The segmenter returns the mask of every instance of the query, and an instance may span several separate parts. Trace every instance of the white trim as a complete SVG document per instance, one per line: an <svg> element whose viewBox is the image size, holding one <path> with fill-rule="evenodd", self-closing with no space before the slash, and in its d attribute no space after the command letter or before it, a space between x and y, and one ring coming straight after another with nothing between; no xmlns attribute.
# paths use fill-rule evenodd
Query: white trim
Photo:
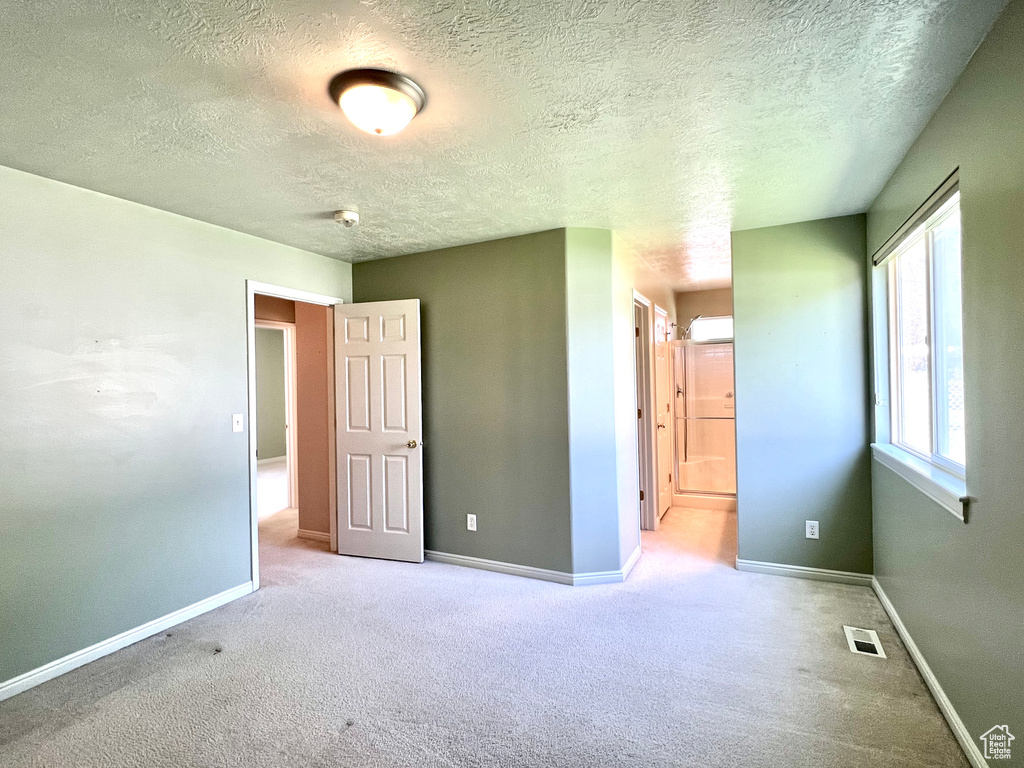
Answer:
<svg viewBox="0 0 1024 768"><path fill-rule="evenodd" d="M331 306L344 303L343 299L286 287L250 280L246 281L248 291L252 293L325 306Z"/></svg>
<svg viewBox="0 0 1024 768"><path fill-rule="evenodd" d="M56 660L4 682L0 683L0 702L15 695L167 629L251 593L253 589L252 583L248 582L212 596L159 618Z"/></svg>
<svg viewBox="0 0 1024 768"><path fill-rule="evenodd" d="M748 572L848 584L870 587L872 583L872 574L867 574L825 569L793 565L747 560L736 558L736 570Z"/></svg>
<svg viewBox="0 0 1024 768"><path fill-rule="evenodd" d="M428 550L424 552L425 560L441 563L472 568L566 585L577 586L617 583L623 582L638 558L640 551L639 546L624 568L619 570L583 573L577 574L467 556Z"/></svg>
<svg viewBox="0 0 1024 768"><path fill-rule="evenodd" d="M331 540L331 534L327 532L313 531L309 530L299 529L297 532L297 537L299 538L322 542L330 544Z"/></svg>
<svg viewBox="0 0 1024 768"><path fill-rule="evenodd" d="M261 459L257 459L257 466L261 467L270 464L270 463L281 462L287 463L287 456L284 455L280 456Z"/></svg>
<svg viewBox="0 0 1024 768"><path fill-rule="evenodd" d="M876 578L872 577L871 585L879 601L892 623L915 665L971 765L975 768L988 768L988 763L936 677L886 594Z"/></svg>
<svg viewBox="0 0 1024 768"><path fill-rule="evenodd" d="M246 288L247 384L249 432L249 484L251 583L254 590L259 588L259 569L257 487L256 382L255 359L255 298L257 294L320 305L327 306L343 303L342 299L246 279Z"/></svg>
<svg viewBox="0 0 1024 768"><path fill-rule="evenodd" d="M960 520L966 522L965 511L967 497L966 492L966 482L893 445L872 443L872 455L875 460L895 473L926 495L935 501Z"/></svg>
<svg viewBox="0 0 1024 768"><path fill-rule="evenodd" d="M639 504L639 526L641 530L656 530L661 517L658 510L660 494L657 472L657 440L655 396L655 352L653 342L654 324L652 314L656 306L646 297L634 289L631 316L635 325L637 306L641 309L642 318L639 338L634 334L634 376L635 410L639 410L643 416L637 420L638 480L637 492L644 488L645 498ZM641 351L643 371L636 366L638 346ZM642 401L635 398L638 392L642 392Z"/></svg>
<svg viewBox="0 0 1024 768"><path fill-rule="evenodd" d="M678 507L736 512L737 508L737 501L735 495L723 495L692 493L681 493L673 492L672 505Z"/></svg>
<svg viewBox="0 0 1024 768"><path fill-rule="evenodd" d="M514 564L480 558L428 550L424 551L425 560L454 565L480 569L510 575L519 576L568 585L574 583L572 574L564 572Z"/></svg>
<svg viewBox="0 0 1024 768"><path fill-rule="evenodd" d="M627 579L632 570L639 560L642 554L642 550L640 545L638 545L623 566L621 570L624 582Z"/></svg>

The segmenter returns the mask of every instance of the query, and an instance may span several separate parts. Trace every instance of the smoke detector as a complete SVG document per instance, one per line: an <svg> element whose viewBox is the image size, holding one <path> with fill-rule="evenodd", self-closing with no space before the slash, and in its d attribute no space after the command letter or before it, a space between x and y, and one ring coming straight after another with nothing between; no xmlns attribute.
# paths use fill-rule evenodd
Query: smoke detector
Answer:
<svg viewBox="0 0 1024 768"><path fill-rule="evenodd" d="M334 218L336 222L348 228L355 226L359 221L359 212L352 210L337 210L334 214Z"/></svg>

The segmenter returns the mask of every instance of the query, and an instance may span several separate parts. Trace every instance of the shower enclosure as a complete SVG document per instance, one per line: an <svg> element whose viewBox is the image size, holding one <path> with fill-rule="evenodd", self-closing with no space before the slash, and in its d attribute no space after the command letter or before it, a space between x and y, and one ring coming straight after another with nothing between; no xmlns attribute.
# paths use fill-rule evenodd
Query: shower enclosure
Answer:
<svg viewBox="0 0 1024 768"><path fill-rule="evenodd" d="M733 345L731 341L702 341L684 340L672 342L673 366L675 393L675 423L676 493L695 493L727 496L736 494L735 402L733 388Z"/></svg>

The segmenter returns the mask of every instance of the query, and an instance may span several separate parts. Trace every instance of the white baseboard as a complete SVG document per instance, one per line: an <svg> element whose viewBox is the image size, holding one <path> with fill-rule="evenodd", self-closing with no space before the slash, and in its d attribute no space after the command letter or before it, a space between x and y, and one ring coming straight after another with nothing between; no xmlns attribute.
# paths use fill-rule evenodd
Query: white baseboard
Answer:
<svg viewBox="0 0 1024 768"><path fill-rule="evenodd" d="M871 587L873 575L776 563L736 559L736 570L756 573L791 577L822 581L850 584Z"/></svg>
<svg viewBox="0 0 1024 768"><path fill-rule="evenodd" d="M299 538L323 542L330 544L331 540L331 535L329 533L299 529L296 536Z"/></svg>
<svg viewBox="0 0 1024 768"><path fill-rule="evenodd" d="M672 506L677 507L721 510L735 512L737 508L737 501L735 496L727 496L693 493L672 493Z"/></svg>
<svg viewBox="0 0 1024 768"><path fill-rule="evenodd" d="M578 586L617 583L624 581L628 571L639 557L639 547L627 563L628 568L619 570L576 574L467 556L428 550L424 552L426 560L495 572L567 585Z"/></svg>
<svg viewBox="0 0 1024 768"><path fill-rule="evenodd" d="M629 575L633 568L639 560L642 553L641 547L639 544L623 566L622 570L623 580L625 580Z"/></svg>
<svg viewBox="0 0 1024 768"><path fill-rule="evenodd" d="M137 627L56 660L4 682L0 683L0 701L6 699L49 680L197 616L251 593L253 589L252 582L247 582Z"/></svg>
<svg viewBox="0 0 1024 768"><path fill-rule="evenodd" d="M271 457L257 460L257 466L261 466L272 463L286 463L287 459L286 455L276 457Z"/></svg>
<svg viewBox="0 0 1024 768"><path fill-rule="evenodd" d="M946 694L891 602L876 579L872 578L871 585L882 606L888 615L898 634L970 763L975 768L988 768L988 763Z"/></svg>

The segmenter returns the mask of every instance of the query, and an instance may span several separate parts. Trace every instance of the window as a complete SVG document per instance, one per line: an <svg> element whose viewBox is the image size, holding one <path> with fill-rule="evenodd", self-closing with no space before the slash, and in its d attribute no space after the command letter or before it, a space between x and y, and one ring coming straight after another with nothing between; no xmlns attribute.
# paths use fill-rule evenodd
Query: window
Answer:
<svg viewBox="0 0 1024 768"><path fill-rule="evenodd" d="M729 316L717 316L711 317L699 316L692 320L688 329L688 338L694 341L728 341L733 339L733 318Z"/></svg>
<svg viewBox="0 0 1024 768"><path fill-rule="evenodd" d="M960 477L964 476L966 460L965 450L960 217L959 192L955 193L920 225L907 234L895 249L888 265L891 410L891 442L930 464Z"/></svg>

